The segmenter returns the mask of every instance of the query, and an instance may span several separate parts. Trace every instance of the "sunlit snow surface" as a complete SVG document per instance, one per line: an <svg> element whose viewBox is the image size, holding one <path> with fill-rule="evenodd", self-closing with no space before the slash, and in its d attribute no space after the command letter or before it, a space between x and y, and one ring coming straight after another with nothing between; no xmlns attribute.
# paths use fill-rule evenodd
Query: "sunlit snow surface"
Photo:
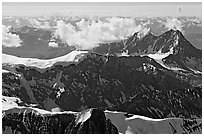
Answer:
<svg viewBox="0 0 204 136"><path fill-rule="evenodd" d="M153 59L162 66L167 69L172 70L178 71L179 70L186 71L186 70L176 67L170 67L164 64L162 60L163 59L167 57L171 54L173 54L173 47L172 47L169 52L165 53L161 53L161 51L158 51L158 52L154 54L142 55L140 56L147 56Z"/></svg>
<svg viewBox="0 0 204 136"><path fill-rule="evenodd" d="M131 117L127 117L123 114L127 114L123 112L111 111L107 111L106 109L105 113L107 118L111 120L111 121L117 128L120 134L172 134L173 130L172 131L171 124L176 129L177 133L180 133L180 135L183 131L182 124L183 126L183 119L181 118L172 118L158 119L154 119L138 115L132 115ZM199 130L197 130L193 133L201 133L201 131ZM202 122L202 119L198 119L197 122L200 123Z"/></svg>
<svg viewBox="0 0 204 136"><path fill-rule="evenodd" d="M148 57L152 58L156 60L160 60L167 57L172 53L168 52L166 53L161 53L149 54L146 56L150 56Z"/></svg>
<svg viewBox="0 0 204 136"><path fill-rule="evenodd" d="M59 112L53 112L42 109L32 107L20 106L19 107L18 103L22 102L19 98L13 97L2 96L2 111L12 110L12 112L16 112L15 111L17 112L21 109L23 109L27 111L28 112L32 110L33 110L39 113L44 115L45 114L58 114L69 113L78 114L78 112L69 111Z"/></svg>
<svg viewBox="0 0 204 136"><path fill-rule="evenodd" d="M76 123L77 124L83 122L84 122L91 117L91 109L89 109L87 110L79 113L79 114L75 121Z"/></svg>
<svg viewBox="0 0 204 136"><path fill-rule="evenodd" d="M16 103L22 102L19 98L13 97L3 96L2 94L2 110L6 110L16 107L18 107L18 104Z"/></svg>
<svg viewBox="0 0 204 136"><path fill-rule="evenodd" d="M88 53L88 51L72 51L72 52L66 55L59 57L51 59L46 60L33 58L22 58L6 54L2 54L2 64L10 64L8 65L22 64L26 66L32 66L40 68L44 68L51 67L54 63L59 62L68 62L73 61L77 62L79 60L74 58L76 57L76 56L80 54Z"/></svg>
<svg viewBox="0 0 204 136"><path fill-rule="evenodd" d="M9 73L10 71L2 69L2 73Z"/></svg>

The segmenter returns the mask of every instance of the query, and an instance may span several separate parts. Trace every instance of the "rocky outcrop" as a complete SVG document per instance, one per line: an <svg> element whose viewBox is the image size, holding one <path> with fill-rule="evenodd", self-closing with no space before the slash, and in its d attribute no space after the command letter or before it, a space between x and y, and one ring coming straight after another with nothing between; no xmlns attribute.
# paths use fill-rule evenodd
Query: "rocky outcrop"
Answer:
<svg viewBox="0 0 204 136"><path fill-rule="evenodd" d="M88 110L77 113L69 113L64 112L60 113L53 113L55 114L42 110L38 109L24 108L14 108L4 111L3 112L2 125L2 129L3 133L9 133L36 134L62 134L66 133L71 134L117 134L118 132L117 128L112 124L110 120L105 117L105 112L101 109L88 109Z"/></svg>

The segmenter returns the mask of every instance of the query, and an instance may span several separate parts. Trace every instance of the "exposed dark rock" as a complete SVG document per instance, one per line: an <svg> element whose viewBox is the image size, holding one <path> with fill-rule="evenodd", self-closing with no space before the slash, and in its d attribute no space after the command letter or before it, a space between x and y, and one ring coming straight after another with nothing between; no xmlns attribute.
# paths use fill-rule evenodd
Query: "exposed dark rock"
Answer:
<svg viewBox="0 0 204 136"><path fill-rule="evenodd" d="M163 60L166 65L171 66L176 64L176 66L182 68L186 70L190 70L189 67L195 70L202 71L202 51L194 47L183 35L179 30L174 30L172 29L158 36L155 36L150 32L143 37L142 38L138 38L138 32L126 39L119 42L105 43L101 44L101 45L94 49L95 52L103 54L109 53L110 54L121 54L125 48L125 50L128 50L128 55L138 55L153 54L157 52L164 53L170 52L172 48L173 49L173 53Z"/></svg>
<svg viewBox="0 0 204 136"><path fill-rule="evenodd" d="M189 81L195 81L200 79L196 77L197 76L184 73L176 73L163 67L151 58L147 57L141 57L137 56L133 57L128 57L106 56L94 53L90 53L82 60L77 64L72 64L65 66L59 65L55 65L43 72L39 72L38 69L29 67L21 66L16 69L17 73L24 77L31 89L29 90L33 93L38 105L45 109L53 106L46 106L45 100L50 99L63 110L69 110L80 111L89 108L96 107L100 107L108 109L121 109L125 103L129 103L130 104L121 110L142 115L144 115L149 108L153 107L163 107L159 109L165 115L158 115L153 112L146 115L153 118L161 118L169 116L170 117L179 117L178 108L170 106L171 104L166 103L167 92L172 92L172 95L176 95L189 89L196 93L195 95L189 96L184 94L182 100L188 99L189 103L194 102L197 104L197 109L188 110L188 114L182 114L182 116L187 117L192 114L198 117L201 117L200 107L199 103L201 99L201 94L197 100L197 94L200 94L201 89L195 89L196 83L193 84ZM29 98L27 93L23 94L15 94L18 92L20 93L19 87L26 89L19 81L19 78L15 74L3 73L3 94L8 94L7 96L17 97L21 99ZM174 98L177 105L180 100L180 97L168 97L172 102ZM164 99L163 106L161 106L161 102L157 101L155 97L160 97ZM14 80L16 84L16 87L12 85L8 88L8 85ZM135 98L137 95L137 104L140 100L140 105L135 105ZM150 105L143 106L147 101L151 101ZM167 113L172 110L176 112L173 114ZM167 108L171 107L171 110L161 109L166 107ZM143 98L142 94L148 96L147 98ZM27 103L31 103L33 102L28 100ZM11 77L15 76L15 80ZM13 89L17 91L12 91ZM191 97L191 99L187 98Z"/></svg>
<svg viewBox="0 0 204 136"><path fill-rule="evenodd" d="M3 111L2 126L3 133L12 133L33 134L62 134L66 133L73 134L81 134L79 133L88 134L117 134L118 132L117 128L113 125L109 119L106 119L104 112L102 109L89 109L90 113L83 113L87 111L84 111L80 113L57 113L53 114L45 113L39 113L39 112L32 109L26 108L22 109L14 108L15 109L10 109L6 111ZM77 122L77 119L82 120L82 122ZM91 114L90 117L85 114ZM86 120L82 119L86 118Z"/></svg>

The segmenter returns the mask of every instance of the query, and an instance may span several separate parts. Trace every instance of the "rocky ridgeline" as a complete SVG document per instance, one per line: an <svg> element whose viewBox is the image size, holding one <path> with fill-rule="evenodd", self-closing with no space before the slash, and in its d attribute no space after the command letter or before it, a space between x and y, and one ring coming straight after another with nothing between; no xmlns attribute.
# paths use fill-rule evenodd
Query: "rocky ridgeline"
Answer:
<svg viewBox="0 0 204 136"><path fill-rule="evenodd" d="M109 119L106 119L105 115L102 109L90 109L76 114L74 113L68 113L48 114L40 113L32 109L26 108L21 109L15 108L3 112L2 125L2 129L3 133L9 133L36 134L69 134L117 134L118 132L117 128L113 125Z"/></svg>
<svg viewBox="0 0 204 136"><path fill-rule="evenodd" d="M58 112L52 113L44 110L23 107L13 108L3 111L2 128L3 134L56 134L119 134L117 133L126 134L179 134L198 134L202 133L202 119L189 119L175 118L157 119L153 119L142 116L135 115L122 112L105 111L99 108L93 108L85 110L81 112Z"/></svg>

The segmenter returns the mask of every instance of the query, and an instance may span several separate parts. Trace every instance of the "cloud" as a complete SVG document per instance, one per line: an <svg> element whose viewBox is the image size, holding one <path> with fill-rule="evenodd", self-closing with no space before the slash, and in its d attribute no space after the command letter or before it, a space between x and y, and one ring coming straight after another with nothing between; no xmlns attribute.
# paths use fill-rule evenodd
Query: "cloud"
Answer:
<svg viewBox="0 0 204 136"><path fill-rule="evenodd" d="M51 27L49 23L50 22L45 21L45 22L38 21L37 19L32 19L30 20L29 20L32 25L37 28L46 29L50 29Z"/></svg>
<svg viewBox="0 0 204 136"><path fill-rule="evenodd" d="M58 48L59 46L57 43L53 42L49 42L48 45L49 47Z"/></svg>
<svg viewBox="0 0 204 136"><path fill-rule="evenodd" d="M146 35L150 30L150 28L143 27L139 32L137 36L139 37L137 38L140 38Z"/></svg>
<svg viewBox="0 0 204 136"><path fill-rule="evenodd" d="M55 36L60 38L70 46L76 46L77 48L84 49L91 49L97 46L98 46L99 43L125 39L126 38L136 32L145 30L143 29L145 28L141 25L136 25L135 20L132 18L107 18L102 21L97 19L98 20L91 19L87 20L83 19L75 24L77 25L75 26L74 26L69 23L67 24L61 20L57 22L56 30L54 34Z"/></svg>
<svg viewBox="0 0 204 136"><path fill-rule="evenodd" d="M20 26L20 22L19 19L16 19L15 21L17 26Z"/></svg>
<svg viewBox="0 0 204 136"><path fill-rule="evenodd" d="M2 26L2 46L5 47L20 47L21 46L21 42L22 42L19 37L18 35L14 34L13 35L10 31L9 33L9 27L7 27L3 25Z"/></svg>
<svg viewBox="0 0 204 136"><path fill-rule="evenodd" d="M182 22L177 19L178 18L175 18L171 19L167 19L167 20L164 24L166 28L176 30L182 31L180 32L184 33L183 26Z"/></svg>

